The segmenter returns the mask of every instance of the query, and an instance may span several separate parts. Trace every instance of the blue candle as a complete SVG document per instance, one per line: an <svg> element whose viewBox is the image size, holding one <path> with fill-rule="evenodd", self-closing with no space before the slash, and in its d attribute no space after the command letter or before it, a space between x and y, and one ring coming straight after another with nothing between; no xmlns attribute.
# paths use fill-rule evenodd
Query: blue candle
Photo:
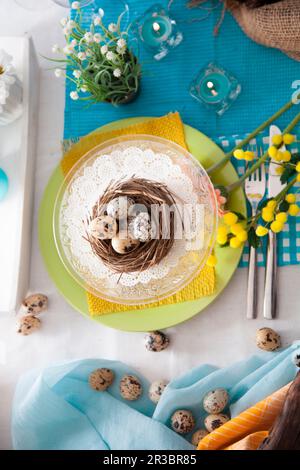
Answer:
<svg viewBox="0 0 300 470"><path fill-rule="evenodd" d="M0 202L6 196L8 189L9 184L8 182L8 178L5 172L0 168Z"/></svg>
<svg viewBox="0 0 300 470"><path fill-rule="evenodd" d="M210 103L217 103L225 99L230 94L231 84L228 78L224 75L220 73L215 72L205 76L201 82L199 92L205 102Z"/></svg>
<svg viewBox="0 0 300 470"><path fill-rule="evenodd" d="M168 39L172 33L172 25L171 21L168 17L164 16L153 16L146 19L141 28L141 38L149 47L154 48L160 47L162 43Z"/></svg>

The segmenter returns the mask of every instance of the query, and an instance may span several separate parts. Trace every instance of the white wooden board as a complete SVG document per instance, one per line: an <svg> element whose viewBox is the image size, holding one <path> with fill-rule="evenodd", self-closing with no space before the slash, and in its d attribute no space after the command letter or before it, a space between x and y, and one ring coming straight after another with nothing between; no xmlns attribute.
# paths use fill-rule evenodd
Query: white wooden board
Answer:
<svg viewBox="0 0 300 470"><path fill-rule="evenodd" d="M0 202L0 312L12 312L17 310L23 297L27 292L29 280L30 256L32 225L32 203L34 180L34 172L39 86L39 72L33 47L30 37L0 37L0 48L5 50L14 57L14 63L19 77L23 84L23 114L18 120L11 124L0 128L0 167L7 173L9 180L9 190L5 199Z"/></svg>

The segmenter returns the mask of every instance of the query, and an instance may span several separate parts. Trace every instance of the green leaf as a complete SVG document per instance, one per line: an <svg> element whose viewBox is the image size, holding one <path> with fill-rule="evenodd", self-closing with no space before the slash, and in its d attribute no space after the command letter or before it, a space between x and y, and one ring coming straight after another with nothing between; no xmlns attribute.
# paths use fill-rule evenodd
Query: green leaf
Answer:
<svg viewBox="0 0 300 470"><path fill-rule="evenodd" d="M242 214L240 212L234 211L230 211L239 217L237 218L240 220L246 220L246 217Z"/></svg>
<svg viewBox="0 0 300 470"><path fill-rule="evenodd" d="M286 166L280 178L281 183L284 184L288 183L289 179L295 174L296 174L296 171L294 167L292 166Z"/></svg>
<svg viewBox="0 0 300 470"><path fill-rule="evenodd" d="M283 200L280 204L279 207L279 211L282 212L287 212L289 208L289 203L287 201Z"/></svg>
<svg viewBox="0 0 300 470"><path fill-rule="evenodd" d="M248 233L248 241L250 246L256 249L261 245L261 238L256 235L254 227L251 227Z"/></svg>
<svg viewBox="0 0 300 470"><path fill-rule="evenodd" d="M221 245L219 245L220 248L224 248L229 246L229 242L228 240L225 244Z"/></svg>
<svg viewBox="0 0 300 470"><path fill-rule="evenodd" d="M258 205L258 210L260 211L265 207L266 207L269 201L273 199L274 198L269 198L262 200Z"/></svg>
<svg viewBox="0 0 300 470"><path fill-rule="evenodd" d="M292 154L292 158L291 158L290 162L294 163L298 163L300 160L300 152Z"/></svg>

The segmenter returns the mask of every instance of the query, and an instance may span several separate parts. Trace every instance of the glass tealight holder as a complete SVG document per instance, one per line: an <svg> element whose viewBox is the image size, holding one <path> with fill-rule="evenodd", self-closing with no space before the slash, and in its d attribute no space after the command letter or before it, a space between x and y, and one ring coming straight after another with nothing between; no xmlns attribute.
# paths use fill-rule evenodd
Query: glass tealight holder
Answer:
<svg viewBox="0 0 300 470"><path fill-rule="evenodd" d="M241 90L241 86L237 79L219 66L213 63L211 63L201 70L195 79L190 85L190 95L204 105L205 107L214 111L220 116L230 107L240 94Z"/></svg>
<svg viewBox="0 0 300 470"><path fill-rule="evenodd" d="M176 21L170 17L168 13L161 5L156 4L151 7L131 25L135 34L149 51L152 52L153 56L156 60L160 60L165 57L168 53L182 42L183 36L177 25Z"/></svg>

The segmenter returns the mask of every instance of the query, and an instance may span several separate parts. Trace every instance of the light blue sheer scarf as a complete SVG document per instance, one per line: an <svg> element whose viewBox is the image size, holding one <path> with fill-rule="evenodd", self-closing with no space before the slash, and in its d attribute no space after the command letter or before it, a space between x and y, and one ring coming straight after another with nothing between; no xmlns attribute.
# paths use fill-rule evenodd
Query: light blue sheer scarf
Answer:
<svg viewBox="0 0 300 470"><path fill-rule="evenodd" d="M119 362L97 359L91 359L54 365L42 371L36 370L24 375L18 383L14 400L12 422L12 436L15 449L41 450L46 449L78 449L163 450L188 450L193 448L189 442L191 435L183 437L170 430L170 417L176 409L183 408L191 410L197 421L197 428L202 427L205 414L202 405L203 395L216 387L223 387L228 390L230 397L230 413L232 417L259 401L293 380L296 373L296 368L291 359L292 354L300 345L298 344L277 353L262 353L228 367L221 369L208 365L203 365L170 382L156 407L148 398L149 381L126 365ZM144 392L139 400L131 402L123 400L119 392L119 382L122 376L129 373L135 375L141 380ZM116 376L113 385L105 392L98 392L91 389L88 383L88 376L95 368L107 367L113 369Z"/></svg>

